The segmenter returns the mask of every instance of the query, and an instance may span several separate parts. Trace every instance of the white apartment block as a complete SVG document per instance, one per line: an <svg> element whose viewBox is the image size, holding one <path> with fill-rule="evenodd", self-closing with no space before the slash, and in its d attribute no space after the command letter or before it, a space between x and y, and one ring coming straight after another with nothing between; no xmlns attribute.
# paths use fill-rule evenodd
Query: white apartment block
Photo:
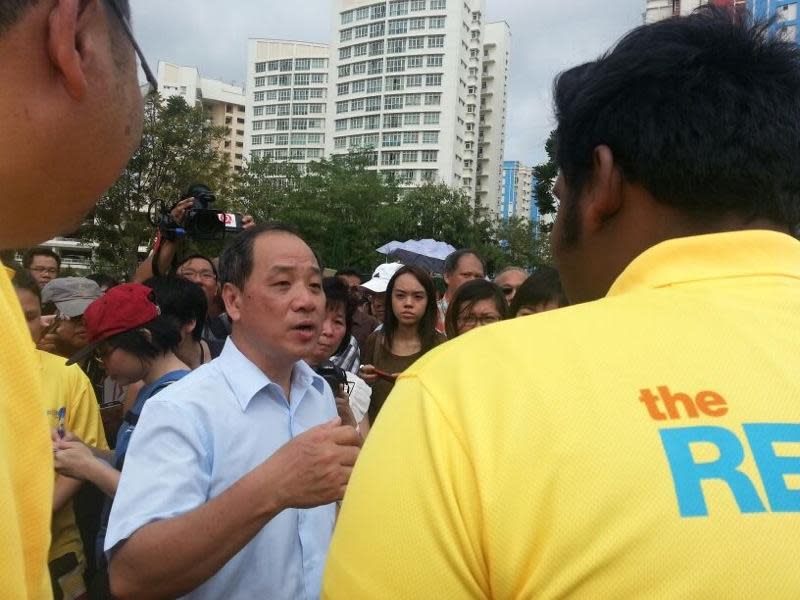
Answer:
<svg viewBox="0 0 800 600"><path fill-rule="evenodd" d="M326 144L326 118L329 89L329 46L325 44L267 39L250 39L248 45L248 64L246 90L248 122L246 133L246 154L252 158L265 157L280 161L290 161L301 165L323 158Z"/></svg>
<svg viewBox="0 0 800 600"><path fill-rule="evenodd" d="M480 91L480 111L477 162L476 204L498 215L502 210L503 161L506 132L507 105L511 32L507 22L488 23L484 30L482 73ZM474 143L468 140L465 161L474 159L469 151L474 149ZM476 90L471 84L467 90L469 100Z"/></svg>
<svg viewBox="0 0 800 600"><path fill-rule="evenodd" d="M392 175L404 186L418 185L424 181L441 182L460 188L475 198L481 103L480 99L484 26L482 0L335 0L330 76L329 121L326 155L342 154L357 148L372 148L375 169Z"/></svg>
<svg viewBox="0 0 800 600"><path fill-rule="evenodd" d="M228 131L226 136L218 148L228 159L233 170L242 170L245 152L245 134L247 123L244 90L240 87L228 84L217 80L202 78L196 68L159 61L158 68L158 90L162 97L182 96L190 107L201 104L214 125L226 127Z"/></svg>

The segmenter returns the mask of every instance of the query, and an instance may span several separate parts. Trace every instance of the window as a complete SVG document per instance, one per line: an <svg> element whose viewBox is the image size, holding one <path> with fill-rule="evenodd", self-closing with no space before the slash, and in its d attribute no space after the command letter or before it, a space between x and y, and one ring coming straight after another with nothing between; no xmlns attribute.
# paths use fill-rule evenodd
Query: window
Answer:
<svg viewBox="0 0 800 600"><path fill-rule="evenodd" d="M419 141L419 132L403 132L403 144L417 144Z"/></svg>
<svg viewBox="0 0 800 600"><path fill-rule="evenodd" d="M258 73L262 73L266 71L266 62L257 62L255 66L255 72Z"/></svg>
<svg viewBox="0 0 800 600"><path fill-rule="evenodd" d="M470 52L470 57L473 58L478 58L478 49L472 49Z"/></svg>
<svg viewBox="0 0 800 600"><path fill-rule="evenodd" d="M422 181L426 181L431 182L435 180L438 172L434 169L435 170L424 170L420 171L420 177Z"/></svg>
<svg viewBox="0 0 800 600"><path fill-rule="evenodd" d="M327 79L327 74L323 73L312 73L310 76L310 83L315 84L322 84L326 83Z"/></svg>
<svg viewBox="0 0 800 600"><path fill-rule="evenodd" d="M405 70L405 58L388 58L386 61L386 72L388 73L401 72Z"/></svg>
<svg viewBox="0 0 800 600"><path fill-rule="evenodd" d="M265 94L262 90L262 92L255 92L254 97L254 101L257 102L263 102Z"/></svg>
<svg viewBox="0 0 800 600"><path fill-rule="evenodd" d="M340 42L344 42L348 41L352 39L353 29L352 30L351 28L340 31Z"/></svg>
<svg viewBox="0 0 800 600"><path fill-rule="evenodd" d="M405 52L406 48L406 41L403 37L399 39L392 39L388 40L387 47L387 54L401 54Z"/></svg>
<svg viewBox="0 0 800 600"><path fill-rule="evenodd" d="M293 160L304 160L305 158L305 149L292 149L290 158Z"/></svg>
<svg viewBox="0 0 800 600"><path fill-rule="evenodd" d="M411 31L420 30L424 30L425 26L425 18L413 18L409 20L409 28Z"/></svg>
<svg viewBox="0 0 800 600"><path fill-rule="evenodd" d="M382 91L382 78L375 78L367 80L366 93L374 93Z"/></svg>
<svg viewBox="0 0 800 600"><path fill-rule="evenodd" d="M377 41L369 43L369 56L378 56L384 53L384 41Z"/></svg>
<svg viewBox="0 0 800 600"><path fill-rule="evenodd" d="M335 127L336 131L346 130L348 126L348 119L337 119L335 122Z"/></svg>
<svg viewBox="0 0 800 600"><path fill-rule="evenodd" d="M354 28L354 35L356 39L365 38L370 34L370 26L366 25L362 25Z"/></svg>
<svg viewBox="0 0 800 600"><path fill-rule="evenodd" d="M442 82L442 74L430 74L426 76L426 86L441 86Z"/></svg>
<svg viewBox="0 0 800 600"><path fill-rule="evenodd" d="M351 72L351 66L349 65L342 65L338 67L338 73L339 77L346 77L350 76Z"/></svg>
<svg viewBox="0 0 800 600"><path fill-rule="evenodd" d="M372 147L374 148L378 146L379 140L379 134L370 134L364 136L364 147Z"/></svg>
<svg viewBox="0 0 800 600"><path fill-rule="evenodd" d="M292 107L292 115L308 115L308 104L294 104Z"/></svg>
<svg viewBox="0 0 800 600"><path fill-rule="evenodd" d="M309 89L309 94L310 98L324 98L326 90L322 89L311 89L310 91Z"/></svg>
<svg viewBox="0 0 800 600"><path fill-rule="evenodd" d="M438 158L438 151L434 150L424 150L421 154L421 161L430 163L431 162L437 162Z"/></svg>
<svg viewBox="0 0 800 600"><path fill-rule="evenodd" d="M276 120L276 130L281 131L288 131L290 127L290 120L288 119L280 119Z"/></svg>
<svg viewBox="0 0 800 600"><path fill-rule="evenodd" d="M403 77L386 77L386 91L400 91L404 89L404 85L405 81Z"/></svg>
<svg viewBox="0 0 800 600"><path fill-rule="evenodd" d="M394 20L389 21L388 34L391 35L397 35L406 34L408 30L408 20L404 19Z"/></svg>
<svg viewBox="0 0 800 600"><path fill-rule="evenodd" d="M422 101L422 94L407 94L405 100L405 106L417 106L421 105Z"/></svg>
<svg viewBox="0 0 800 600"><path fill-rule="evenodd" d="M279 104L281 105L276 105L277 113L278 116L288 116L290 113L290 105L288 104Z"/></svg>
<svg viewBox="0 0 800 600"><path fill-rule="evenodd" d="M429 29L445 29L445 17L429 17Z"/></svg>
<svg viewBox="0 0 800 600"><path fill-rule="evenodd" d="M255 145L261 145L262 143L262 135L253 135L251 139L252 144Z"/></svg>
<svg viewBox="0 0 800 600"><path fill-rule="evenodd" d="M309 85L310 81L310 74L294 74L294 85L300 85L302 86Z"/></svg>
<svg viewBox="0 0 800 600"><path fill-rule="evenodd" d="M402 154L402 161L405 163L416 163L418 160L418 151L404 151Z"/></svg>
<svg viewBox="0 0 800 600"><path fill-rule="evenodd" d="M428 48L444 48L444 35L437 35L435 36L428 36Z"/></svg>
<svg viewBox="0 0 800 600"><path fill-rule="evenodd" d="M442 67L443 63L443 55L431 55L427 57L427 67Z"/></svg>
<svg viewBox="0 0 800 600"><path fill-rule="evenodd" d="M386 114L383 118L383 128L400 128L402 125L402 114Z"/></svg>
<svg viewBox="0 0 800 600"><path fill-rule="evenodd" d="M275 136L273 135L265 135L264 138L264 144L267 145L274 145L275 143Z"/></svg>
<svg viewBox="0 0 800 600"><path fill-rule="evenodd" d="M381 107L381 97L378 96L374 97L370 97L365 99L365 111L370 112L379 111Z"/></svg>
<svg viewBox="0 0 800 600"><path fill-rule="evenodd" d="M411 56L407 58L407 68L409 69L418 68L422 68L423 64L423 56Z"/></svg>
<svg viewBox="0 0 800 600"><path fill-rule="evenodd" d="M472 85L474 86L469 86L467 90L468 94L476 94L477 90L476 86Z"/></svg>
<svg viewBox="0 0 800 600"><path fill-rule="evenodd" d="M344 95L349 94L350 83L342 83L341 84L337 84L337 95Z"/></svg>
<svg viewBox="0 0 800 600"><path fill-rule="evenodd" d="M341 13L341 24L344 25L352 22L354 14L352 10L344 12Z"/></svg>
<svg viewBox="0 0 800 600"><path fill-rule="evenodd" d="M369 27L369 35L371 38L380 37L384 36L385 32L385 23L381 21L381 22L371 24Z"/></svg>
<svg viewBox="0 0 800 600"><path fill-rule="evenodd" d="M423 79L421 75L413 75L407 77L406 82L406 87L421 87Z"/></svg>
<svg viewBox="0 0 800 600"><path fill-rule="evenodd" d="M446 9L446 0L431 0L430 10L441 10Z"/></svg>
<svg viewBox="0 0 800 600"><path fill-rule="evenodd" d="M472 114L475 113L476 104L470 104L468 105L467 106L467 112L468 114Z"/></svg>
<svg viewBox="0 0 800 600"><path fill-rule="evenodd" d="M368 74L378 74L383 72L383 59L373 60L369 61L368 70Z"/></svg>
<svg viewBox="0 0 800 600"><path fill-rule="evenodd" d="M434 125L440 123L440 113L436 112L431 113L424 113L424 124L429 125Z"/></svg>
<svg viewBox="0 0 800 600"><path fill-rule="evenodd" d="M401 152L382 152L381 161L381 165L400 165ZM388 146L386 145L386 136L384 136L384 147Z"/></svg>
<svg viewBox="0 0 800 600"><path fill-rule="evenodd" d="M366 84L365 80L360 80L352 83L351 86L351 93L364 93Z"/></svg>
<svg viewBox="0 0 800 600"><path fill-rule="evenodd" d="M283 102L289 101L291 97L291 90L287 89L283 89L285 90L279 90L277 96L277 100Z"/></svg>
<svg viewBox="0 0 800 600"><path fill-rule="evenodd" d="M309 114L323 114L325 111L325 105L323 104L309 104L308 107L309 110Z"/></svg>
<svg viewBox="0 0 800 600"><path fill-rule="evenodd" d="M347 140L346 136L341 136L343 137L336 137L334 141L334 147L337 149L342 149L346 148Z"/></svg>
<svg viewBox="0 0 800 600"><path fill-rule="evenodd" d="M349 147L353 148L356 147L360 147L363 143L363 136L351 136L349 139L349 144L348 142Z"/></svg>
<svg viewBox="0 0 800 600"><path fill-rule="evenodd" d="M280 61L276 60L272 60L267 63L267 70L271 72L278 71L280 67Z"/></svg>
<svg viewBox="0 0 800 600"><path fill-rule="evenodd" d="M264 129L264 121L258 120L260 121L254 121L253 124L253 130L255 131L259 131L263 129Z"/></svg>
<svg viewBox="0 0 800 600"><path fill-rule="evenodd" d="M408 39L408 49L411 50L423 49L425 46L425 37L412 37Z"/></svg>
<svg viewBox="0 0 800 600"><path fill-rule="evenodd" d="M350 129L359 129L363 128L363 124L364 118L362 117L353 117L350 121Z"/></svg>
<svg viewBox="0 0 800 600"><path fill-rule="evenodd" d="M397 0L389 2L389 16L397 16L404 15L408 14L408 8L409 8L407 0Z"/></svg>
<svg viewBox="0 0 800 600"><path fill-rule="evenodd" d="M420 125L420 113L407 113L404 115L405 125Z"/></svg>
<svg viewBox="0 0 800 600"><path fill-rule="evenodd" d="M257 106L253 108L253 115L256 116L260 116L264 114L264 107L262 106Z"/></svg>
<svg viewBox="0 0 800 600"><path fill-rule="evenodd" d="M354 46L354 50L353 55L356 57L365 56L368 52L368 43L358 44L358 45Z"/></svg>
<svg viewBox="0 0 800 600"><path fill-rule="evenodd" d="M311 129L322 129L323 127L324 120L322 119L309 119L308 122L308 128Z"/></svg>
<svg viewBox="0 0 800 600"><path fill-rule="evenodd" d="M351 111L359 111L364 110L364 103L365 103L364 99L356 99L358 100L353 100L351 103Z"/></svg>
<svg viewBox="0 0 800 600"><path fill-rule="evenodd" d="M399 110L403 108L403 96L399 95L387 95L385 97L384 108L387 110Z"/></svg>
<svg viewBox="0 0 800 600"><path fill-rule="evenodd" d="M266 78L262 76L263 77L256 77L255 80L255 87L261 87L265 86L265 84Z"/></svg>
<svg viewBox="0 0 800 600"><path fill-rule="evenodd" d="M355 19L358 20L364 20L369 18L370 9L369 5L365 7L361 7L356 10Z"/></svg>
<svg viewBox="0 0 800 600"><path fill-rule="evenodd" d="M293 69L293 60L291 59L280 60L280 71L283 72L292 71Z"/></svg>
<svg viewBox="0 0 800 600"><path fill-rule="evenodd" d="M339 53L339 59L341 60L345 60L351 58L351 47L343 47L345 48L340 48Z"/></svg>
<svg viewBox="0 0 800 600"><path fill-rule="evenodd" d="M311 66L311 59L295 59L295 70L310 70Z"/></svg>
<svg viewBox="0 0 800 600"><path fill-rule="evenodd" d="M399 171L399 182L402 184L411 184L415 179L416 171L404 169L404 170Z"/></svg>
<svg viewBox="0 0 800 600"><path fill-rule="evenodd" d="M307 153L307 158L310 159L317 159L321 158L322 154L322 150L318 148L311 148L306 151Z"/></svg>
<svg viewBox="0 0 800 600"><path fill-rule="evenodd" d="M327 68L327 59L323 58L313 58L311 64L312 69L323 69Z"/></svg>
<svg viewBox="0 0 800 600"><path fill-rule="evenodd" d="M346 112L348 112L349 108L349 101L344 100L346 101L342 101L336 102L336 113L338 114Z"/></svg>
<svg viewBox="0 0 800 600"><path fill-rule="evenodd" d="M307 143L310 144L317 144L321 143L322 138L321 134L307 134Z"/></svg>
<svg viewBox="0 0 800 600"><path fill-rule="evenodd" d="M384 3L380 4L375 4L370 7L370 18L374 20L374 19L378 19L386 17L386 7Z"/></svg>
<svg viewBox="0 0 800 600"><path fill-rule="evenodd" d="M367 64L364 60L364 62L355 63L352 67L352 74L355 75L365 74L367 69Z"/></svg>
<svg viewBox="0 0 800 600"><path fill-rule="evenodd" d="M293 99L297 101L297 100L301 101L309 99L309 89L295 89L293 93Z"/></svg>
<svg viewBox="0 0 800 600"><path fill-rule="evenodd" d="M265 96L268 101L276 100L277 98L277 93L276 89L271 91L267 91Z"/></svg>
<svg viewBox="0 0 800 600"><path fill-rule="evenodd" d="M365 129L380 129L380 115L374 115L365 118L364 125ZM376 139L376 146L377 144L377 137Z"/></svg>
<svg viewBox="0 0 800 600"><path fill-rule="evenodd" d="M425 144L434 144L438 143L439 135L439 131L424 131L422 141Z"/></svg>
<svg viewBox="0 0 800 600"><path fill-rule="evenodd" d="M434 93L432 94L425 94L425 105L441 105L441 94Z"/></svg>

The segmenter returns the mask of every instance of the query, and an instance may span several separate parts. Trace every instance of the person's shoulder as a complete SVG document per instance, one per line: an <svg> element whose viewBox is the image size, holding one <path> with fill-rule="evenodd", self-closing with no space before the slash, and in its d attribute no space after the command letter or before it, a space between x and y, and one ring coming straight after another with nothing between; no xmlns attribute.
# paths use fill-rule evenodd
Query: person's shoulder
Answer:
<svg viewBox="0 0 800 600"><path fill-rule="evenodd" d="M67 359L61 356L53 354L37 348L35 352L39 358L44 374L72 380L89 382L88 376L83 371L78 364L66 365Z"/></svg>

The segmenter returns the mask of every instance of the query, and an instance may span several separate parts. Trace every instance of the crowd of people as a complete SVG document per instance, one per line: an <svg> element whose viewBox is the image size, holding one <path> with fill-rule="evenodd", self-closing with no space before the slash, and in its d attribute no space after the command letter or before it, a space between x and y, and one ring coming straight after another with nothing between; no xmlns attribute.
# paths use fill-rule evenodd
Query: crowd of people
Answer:
<svg viewBox="0 0 800 600"><path fill-rule="evenodd" d="M189 253L181 229L200 187L194 183L170 210L171 230L154 230L153 251L128 282L105 275L62 276L59 255L36 244L74 225L113 181L139 142L142 116L134 53L151 85L154 79L132 35L127 0L27 1L0 4L0 79L15 98L0 94L2 206L28 217L0 221L2 248L30 248L0 272L0 538L4 544L0 578L7 598L316 598L797 597L800 582L795 565L800 549L798 346L794 332L800 324L800 162L800 49L771 35L769 26L745 22L716 7L635 29L603 57L562 73L555 86L559 213L552 232L558 268L513 266L491 273L478 252L464 247L447 257L439 274L408 264L381 262L368 277L346 265L326 265L291 224L245 220L243 232L230 236L220 257ZM24 114L33 131L51 132L45 141L18 130L17 94L32 98ZM74 201L52 202L51 189Z"/></svg>

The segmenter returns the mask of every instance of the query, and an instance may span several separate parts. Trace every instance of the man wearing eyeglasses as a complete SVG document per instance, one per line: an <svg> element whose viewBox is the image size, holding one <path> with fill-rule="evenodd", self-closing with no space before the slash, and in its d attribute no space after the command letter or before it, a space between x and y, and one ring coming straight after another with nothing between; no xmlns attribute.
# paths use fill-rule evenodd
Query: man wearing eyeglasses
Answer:
<svg viewBox="0 0 800 600"><path fill-rule="evenodd" d="M58 277L60 272L61 260L58 254L47 248L34 248L27 252L23 258L23 267L28 270L40 289L46 286L49 282Z"/></svg>
<svg viewBox="0 0 800 600"><path fill-rule="evenodd" d="M16 0L0 2L0 143L0 214L0 249L27 247L74 229L121 172L141 139L143 105L129 24L128 0ZM0 572L3 598L47 598L51 595L47 561L53 493L53 466L49 432L41 398L41 382L27 328L7 272L0 270L0 425L0 538L3 542ZM150 83L156 83L149 69L145 69Z"/></svg>

